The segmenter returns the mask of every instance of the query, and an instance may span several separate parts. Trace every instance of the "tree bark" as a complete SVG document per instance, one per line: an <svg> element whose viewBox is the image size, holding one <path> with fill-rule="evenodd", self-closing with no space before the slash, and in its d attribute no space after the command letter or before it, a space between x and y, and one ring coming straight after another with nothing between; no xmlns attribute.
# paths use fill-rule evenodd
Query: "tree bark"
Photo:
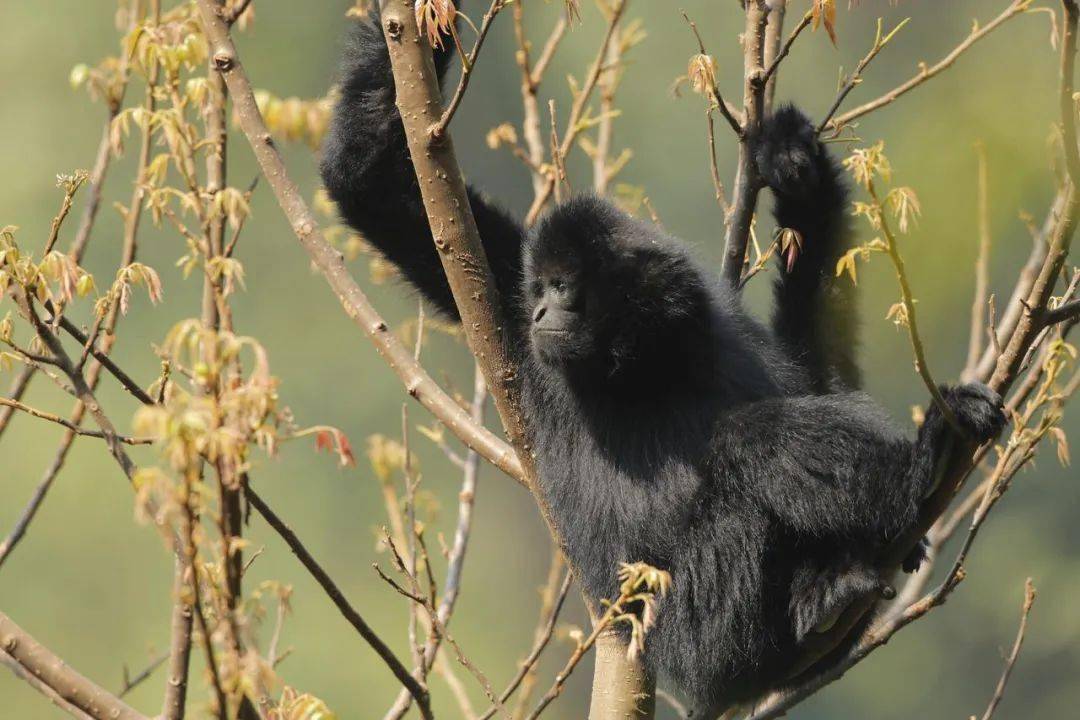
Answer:
<svg viewBox="0 0 1080 720"><path fill-rule="evenodd" d="M147 720L144 716L110 693L106 691L68 666L64 661L38 642L4 614L0 612L0 651L6 654L21 667L31 674L65 703L92 717L102 720Z"/></svg>
<svg viewBox="0 0 1080 720"><path fill-rule="evenodd" d="M627 647L615 629L608 629L598 637L595 648L595 660L589 720L648 720L655 716L655 679L649 676L640 659L630 660L627 655Z"/></svg>

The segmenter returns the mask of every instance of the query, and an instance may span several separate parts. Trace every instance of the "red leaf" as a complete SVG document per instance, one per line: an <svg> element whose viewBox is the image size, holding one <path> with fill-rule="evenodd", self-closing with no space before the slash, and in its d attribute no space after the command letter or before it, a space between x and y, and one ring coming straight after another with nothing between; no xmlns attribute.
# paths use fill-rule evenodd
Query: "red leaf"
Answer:
<svg viewBox="0 0 1080 720"><path fill-rule="evenodd" d="M339 464L343 467L356 465L356 460L351 445L343 432L335 428L330 428L316 433L315 438L316 451L325 451L337 453L339 459Z"/></svg>

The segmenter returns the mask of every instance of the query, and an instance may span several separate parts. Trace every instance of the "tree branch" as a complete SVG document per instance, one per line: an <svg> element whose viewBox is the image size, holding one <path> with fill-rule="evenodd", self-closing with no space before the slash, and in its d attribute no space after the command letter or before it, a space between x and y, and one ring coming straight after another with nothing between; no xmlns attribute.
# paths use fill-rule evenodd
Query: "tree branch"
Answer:
<svg viewBox="0 0 1080 720"><path fill-rule="evenodd" d="M987 160L985 147L980 141L976 146L978 165L978 231L979 238L978 253L975 265L975 287L971 313L968 354L962 376L967 382L975 379L979 361L983 351L983 336L986 331L986 312L989 293L989 260L991 240L989 223L988 178ZM997 332L992 327L990 332Z"/></svg>
<svg viewBox="0 0 1080 720"><path fill-rule="evenodd" d="M467 412L439 387L388 329L387 325L350 275L340 252L327 242L298 188L289 176L256 104L253 92L225 23L214 12L211 0L199 0L198 5L215 65L225 79L242 129L253 149L260 167L297 237L315 266L337 296L345 311L372 341L382 356L403 382L408 392L430 411L463 442L512 477L524 483L522 466L511 447L485 428L472 422Z"/></svg>
<svg viewBox="0 0 1080 720"><path fill-rule="evenodd" d="M0 611L0 654L6 654L32 677L58 696L63 702L98 720L149 720L121 700L72 669L50 650L36 641L5 614Z"/></svg>
<svg viewBox="0 0 1080 720"><path fill-rule="evenodd" d="M569 24L568 8L559 18L544 45L535 65L531 65L530 54L531 46L525 34L523 0L518 0L513 6L514 31L517 50L515 57L521 76L521 92L523 107L522 134L528 151L526 157L530 168L535 201L545 192L546 178L540 170L544 157L544 143L540 128L540 115L538 97L538 89L546 69L565 34Z"/></svg>
<svg viewBox="0 0 1080 720"><path fill-rule="evenodd" d="M540 654L547 645L549 641L572 579L572 574L567 567L567 562L560 548L553 544L547 579L540 592L541 602L534 634L534 647L519 669L520 680L517 676L508 687L511 693L520 685L521 691L517 699L512 717L516 720L521 720L527 711L537 684L537 666ZM564 579L560 586L560 575Z"/></svg>
<svg viewBox="0 0 1080 720"><path fill-rule="evenodd" d="M1055 308L1047 310L1043 313L1042 318L1044 325L1048 326L1063 322L1067 322L1072 321L1080 317L1080 299L1075 299L1062 304Z"/></svg>
<svg viewBox="0 0 1080 720"><path fill-rule="evenodd" d="M744 120L739 142L739 156L730 215L727 226L721 275L732 288L737 288L744 263L758 197L762 184L757 169L755 158L758 139L764 118L767 78L764 66L764 41L767 28L769 11L765 0L749 0L746 4L746 19L743 37L744 53Z"/></svg>
<svg viewBox="0 0 1080 720"><path fill-rule="evenodd" d="M532 472L518 396L517 369L506 355L504 342L505 322L501 304L478 232L450 136L433 137L429 130L440 121L441 97L430 48L417 29L412 3L405 0L382 0L382 27L389 51L396 91L396 99L435 244L460 314L468 345L480 365L508 435L531 483Z"/></svg>
<svg viewBox="0 0 1080 720"><path fill-rule="evenodd" d="M54 690L4 652L0 650L0 665L7 666L15 676L29 685L47 698L58 708L79 720L93 720L93 718L74 705L67 702Z"/></svg>
<svg viewBox="0 0 1080 720"><path fill-rule="evenodd" d="M554 631L555 626L572 583L572 572L566 571L557 594L553 598L552 606L546 617L542 626L537 629L537 635L529 654L521 663L517 672L499 696L499 702L505 704L526 678L532 674L542 653L549 643ZM495 714L498 706L492 706L480 716L479 720L487 720Z"/></svg>
<svg viewBox="0 0 1080 720"><path fill-rule="evenodd" d="M177 554L174 562L173 603L170 622L170 648L165 692L161 717L165 720L183 720L185 714L191 650L192 646L193 610L186 597L185 588L186 564L184 558Z"/></svg>
<svg viewBox="0 0 1080 720"><path fill-rule="evenodd" d="M19 402L0 397L0 404L59 425L66 428L71 432L77 435L102 439L108 439L108 435L101 431L86 430L71 421L57 415L37 409ZM130 445L148 445L154 442L154 438L142 438L116 435L115 439L122 443Z"/></svg>
<svg viewBox="0 0 1080 720"><path fill-rule="evenodd" d="M952 66L960 56L981 40L1012 18L1026 11L1033 0L1012 0L1007 8L998 16L984 26L975 30L963 41L935 65L929 67L922 65L920 72L906 82L877 98L834 118L830 124L831 128L838 129L854 120L891 103Z"/></svg>
<svg viewBox="0 0 1080 720"><path fill-rule="evenodd" d="M7 396L10 400L19 401L28 389L33 377L36 373L36 368L31 365L23 366L23 368L12 382L9 390ZM0 410L0 437L9 425L11 418L15 412L15 408L10 405L4 405Z"/></svg>
<svg viewBox="0 0 1080 720"><path fill-rule="evenodd" d="M1025 310L1024 303L1040 271L1048 253L1050 240L1065 211L1065 205L1068 198L1068 188L1062 186L1055 197L1041 227L1032 233L1032 249L1024 265L1021 269L1013 290L997 324L995 333L998 338L1010 338ZM1000 355L999 349L992 346L985 348L977 368L976 377L985 383L990 378Z"/></svg>
<svg viewBox="0 0 1080 720"><path fill-rule="evenodd" d="M1031 578L1027 578L1025 585L1025 595L1021 613L1021 617L1017 635L994 694L987 709L983 715L981 720L990 720L1003 697L1005 690L1013 669L1019 657L1025 635L1028 618L1036 596L1036 591Z"/></svg>
<svg viewBox="0 0 1080 720"><path fill-rule="evenodd" d="M811 24L813 15L812 11L807 11L799 23L792 31L784 43L775 54L770 57L770 45L766 44L766 54L769 65L766 71L766 80L770 83L775 83L775 77L780 64L788 55L794 42L805 29ZM778 39L780 28L777 28L776 35Z"/></svg>
<svg viewBox="0 0 1080 720"><path fill-rule="evenodd" d="M505 6L507 0L493 0L484 16L473 48L463 61L462 73L455 91L450 101L436 124L430 130L433 139L438 140L444 135L467 90L474 66L485 39L495 17Z"/></svg>
<svg viewBox="0 0 1080 720"><path fill-rule="evenodd" d="M304 566L318 583L346 619L376 652L403 686L408 689L426 720L432 718L428 691L418 683L392 651L348 601L336 584L310 553L296 535L251 487L246 486L245 496L252 506L282 538Z"/></svg>
<svg viewBox="0 0 1080 720"><path fill-rule="evenodd" d="M470 450L463 462L463 479L458 495L459 503L457 524L453 544L449 552L446 580L436 617L444 626L449 623L459 596L466 552L471 532L479 468L479 454ZM474 393L469 413L474 421L482 424L487 397L487 389L480 369L476 366L474 374ZM414 676L424 677L424 670L433 667L443 636L436 632L431 632L423 649L419 666L414 668ZM396 720L404 715L411 705L412 697L407 690L403 690L383 720Z"/></svg>
<svg viewBox="0 0 1080 720"><path fill-rule="evenodd" d="M604 37L584 83L574 99L560 146L557 153L564 158L568 154L582 129L580 121L593 91L603 70L608 47L627 7L629 0L615 0ZM532 226L554 191L557 180L553 172L542 185L532 205L526 215L525 224Z"/></svg>
<svg viewBox="0 0 1080 720"><path fill-rule="evenodd" d="M865 56L860 60L855 69L845 80L833 104L817 128L818 134L822 133L829 124L833 117L848 95L862 80L862 74L866 68L896 34L901 29L907 24L908 19L903 20L886 35L882 36L882 19L879 17L874 44Z"/></svg>

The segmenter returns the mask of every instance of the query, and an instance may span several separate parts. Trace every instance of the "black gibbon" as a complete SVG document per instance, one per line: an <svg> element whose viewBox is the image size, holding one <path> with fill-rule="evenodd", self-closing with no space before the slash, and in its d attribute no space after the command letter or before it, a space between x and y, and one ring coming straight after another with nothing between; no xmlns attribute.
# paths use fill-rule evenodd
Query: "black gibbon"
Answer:
<svg viewBox="0 0 1080 720"><path fill-rule="evenodd" d="M577 196L550 209L531 230L470 189L470 202L506 314L509 352L520 368L524 411L536 457L541 487L581 587L594 599L616 596L619 562L643 561L670 572L673 582L644 645L647 665L700 712L751 696L782 681L802 639L854 599L884 586L872 562L883 546L912 525L949 429L932 406L914 441L908 440L868 397L858 392L851 283L832 281L832 269L847 246L845 178L802 113L787 106L767 121L756 164L775 197L777 223L802 235L804 249L792 268L779 267L771 330L759 324L742 308L738 295L696 259L684 244L596 196ZM338 102L323 150L321 177L345 219L396 266L424 298L448 317L459 317L430 232L397 109L388 53L376 16L356 23L348 35ZM995 437L1005 423L1000 398L983 385L944 388L944 397L964 429L979 442ZM450 52L435 52L440 79L449 65Z"/></svg>

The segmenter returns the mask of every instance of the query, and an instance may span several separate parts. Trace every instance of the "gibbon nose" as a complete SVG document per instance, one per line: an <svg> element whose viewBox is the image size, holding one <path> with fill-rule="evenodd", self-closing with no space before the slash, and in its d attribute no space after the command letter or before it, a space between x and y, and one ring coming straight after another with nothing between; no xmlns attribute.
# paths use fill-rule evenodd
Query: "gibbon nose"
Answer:
<svg viewBox="0 0 1080 720"><path fill-rule="evenodd" d="M534 311L533 318L533 323L539 323L544 316L547 312L547 308L546 304L542 304Z"/></svg>

